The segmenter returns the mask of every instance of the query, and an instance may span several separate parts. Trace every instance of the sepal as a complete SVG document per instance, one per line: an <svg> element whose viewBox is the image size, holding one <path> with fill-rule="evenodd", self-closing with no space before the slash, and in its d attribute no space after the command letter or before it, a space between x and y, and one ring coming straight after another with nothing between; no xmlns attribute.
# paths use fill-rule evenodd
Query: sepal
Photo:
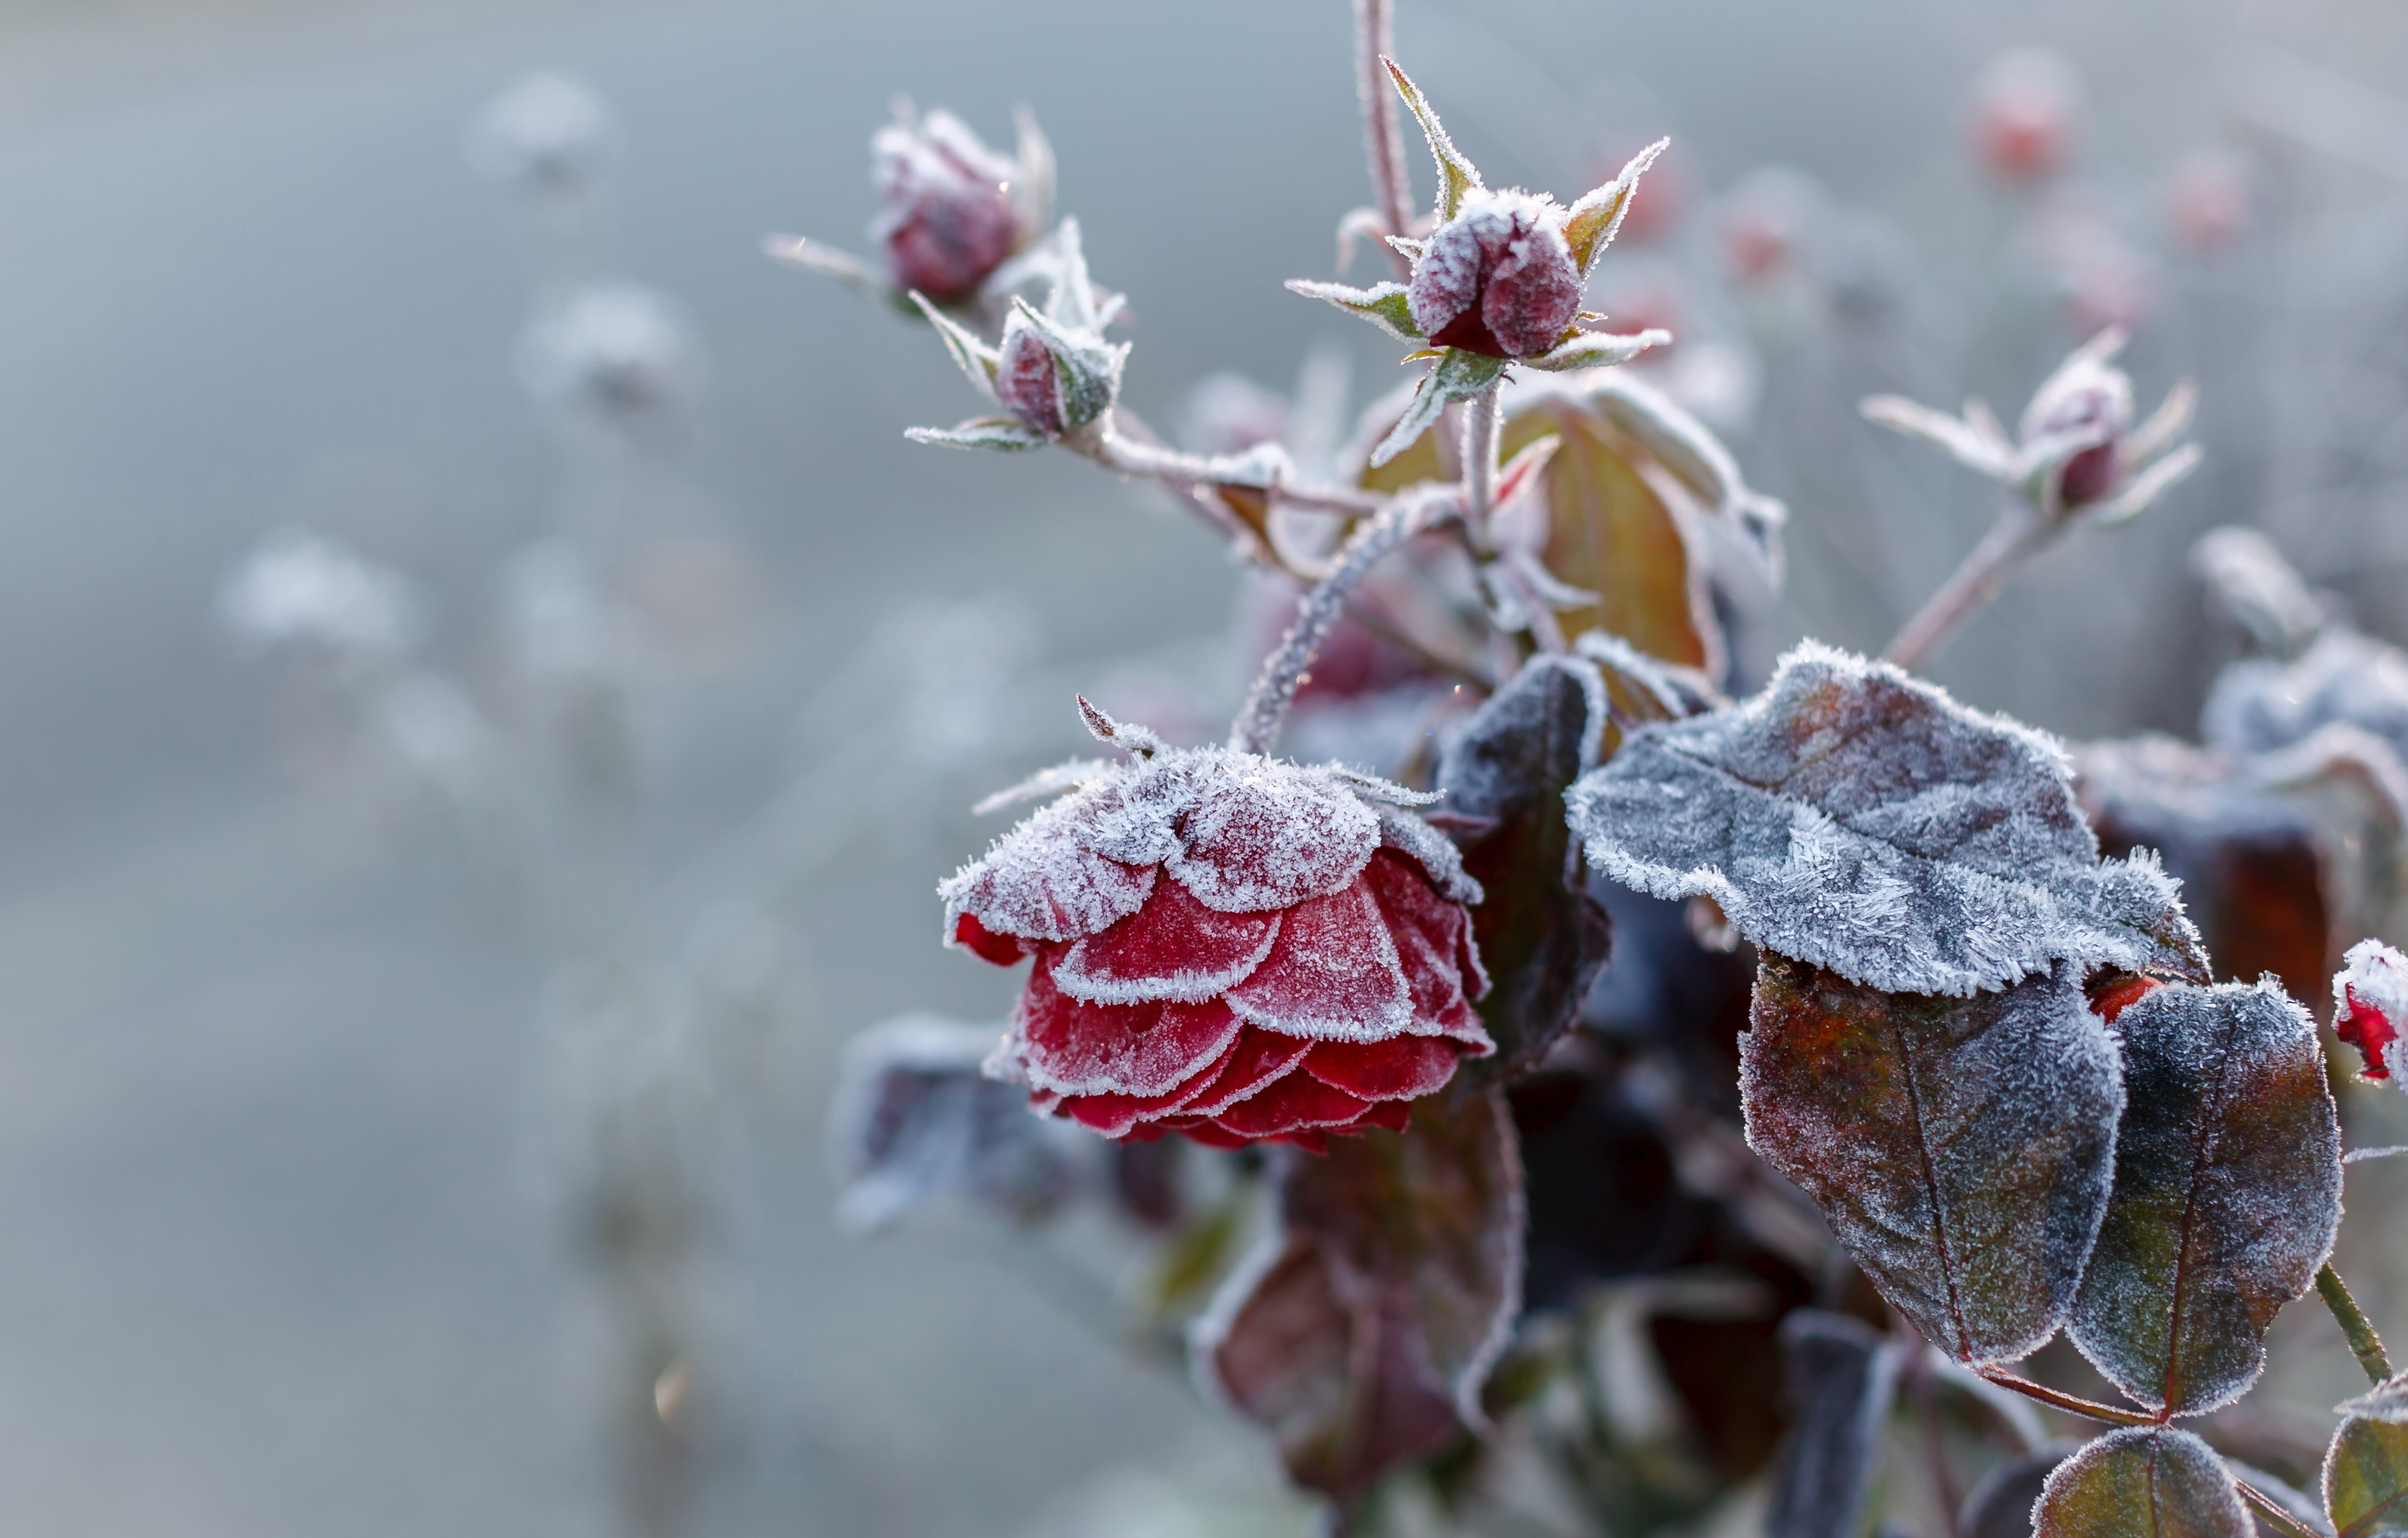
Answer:
<svg viewBox="0 0 2408 1538"><path fill-rule="evenodd" d="M1669 145L1669 138L1660 138L1635 154L1613 180L1590 192L1574 203L1569 211L1564 235L1584 280L1592 273L1597 260L1614 237L1628 209L1639 178Z"/></svg>
<svg viewBox="0 0 2408 1538"><path fill-rule="evenodd" d="M1659 328L1653 328L1628 335L1576 332L1543 353L1520 361L1534 368L1549 371L1565 371L1613 366L1627 362L1648 349L1669 345L1674 339L1670 332Z"/></svg>
<svg viewBox="0 0 2408 1538"><path fill-rule="evenodd" d="M1440 223L1457 215L1468 194L1484 188L1476 167L1451 141L1431 104L1418 87L1393 60L1382 58L1401 96L1422 128L1438 167L1440 181L1437 212Z"/></svg>
<svg viewBox="0 0 2408 1538"><path fill-rule="evenodd" d="M931 323L964 372L989 399L997 399L996 377L1001 356L998 352L946 313L924 295L914 291L909 298Z"/></svg>
<svg viewBox="0 0 2408 1538"><path fill-rule="evenodd" d="M905 434L911 441L964 449L981 449L1006 452L1022 452L1043 447L1049 440L1046 436L1009 416L991 416L969 419L950 429L910 427Z"/></svg>
<svg viewBox="0 0 2408 1538"><path fill-rule="evenodd" d="M1401 418L1372 453L1369 462L1373 468L1385 464L1415 442L1453 401L1475 397L1499 377L1509 360L1458 349L1448 349L1422 381Z"/></svg>
<svg viewBox="0 0 2408 1538"><path fill-rule="evenodd" d="M1297 280L1284 285L1292 292L1310 298L1321 299L1364 319L1401 340L1423 341L1426 336L1412 320L1406 285L1389 280L1366 289L1319 280Z"/></svg>

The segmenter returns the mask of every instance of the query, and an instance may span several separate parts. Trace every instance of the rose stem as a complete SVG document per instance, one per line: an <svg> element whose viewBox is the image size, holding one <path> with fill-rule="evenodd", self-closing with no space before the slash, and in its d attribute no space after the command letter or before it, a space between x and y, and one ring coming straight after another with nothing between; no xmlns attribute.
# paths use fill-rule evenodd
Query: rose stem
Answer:
<svg viewBox="0 0 2408 1538"><path fill-rule="evenodd" d="M2360 1367L2373 1383L2380 1386L2391 1376L2391 1370L2385 1348L2372 1324L2355 1301L2336 1270L2329 1262L2322 1267L2315 1279L2318 1294L2338 1322Z"/></svg>
<svg viewBox="0 0 2408 1538"><path fill-rule="evenodd" d="M2019 501L2005 510L1985 538L1897 635L1884 654L1884 659L1910 671L1919 666L1969 618L1990 601L2005 576L2048 543L2057 529Z"/></svg>
<svg viewBox="0 0 2408 1538"><path fill-rule="evenodd" d="M1354 10L1357 49L1358 93L1365 119L1367 155L1378 215L1390 235L1408 236L1412 224L1397 99L1383 59L1394 54L1391 2L1387 0L1356 0ZM1401 278L1411 277L1411 259L1390 248L1390 255Z"/></svg>
<svg viewBox="0 0 2408 1538"><path fill-rule="evenodd" d="M1493 381L1463 406L1463 481L1466 520L1481 548L1488 547L1487 521L1493 510L1500 436L1499 385Z"/></svg>
<svg viewBox="0 0 2408 1538"><path fill-rule="evenodd" d="M2116 1425L2143 1426L2158 1424L2154 1417L2143 1412L2117 1407L2081 1398L2020 1377L2000 1369L1977 1367L1976 1372L1987 1381L2068 1413Z"/></svg>

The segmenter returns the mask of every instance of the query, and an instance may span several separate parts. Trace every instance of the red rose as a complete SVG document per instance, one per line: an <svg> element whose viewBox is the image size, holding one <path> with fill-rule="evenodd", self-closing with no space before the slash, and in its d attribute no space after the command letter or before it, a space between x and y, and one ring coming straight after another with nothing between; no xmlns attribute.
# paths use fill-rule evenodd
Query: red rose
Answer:
<svg viewBox="0 0 2408 1538"><path fill-rule="evenodd" d="M874 178L881 206L870 233L885 248L893 281L898 292L920 291L939 304L955 304L975 295L985 280L1021 247L1028 235L1009 191L1015 176L1015 164L989 149L959 120L939 109L920 121L882 128L873 138Z"/></svg>
<svg viewBox="0 0 2408 1538"><path fill-rule="evenodd" d="M1032 971L989 1072L1029 1085L1033 1106L1117 1138L1152 1139L1172 1129L1216 1147L1279 1139L1318 1150L1327 1134L1405 1125L1408 1102L1447 1084L1462 1056L1487 1056L1495 1047L1469 1001L1487 989L1464 905L1481 898L1448 841L1400 806L1422 798L1377 780L1224 749L1166 750L1146 732L1090 718L1139 755L1129 764L1082 766L1080 789L1028 819L942 885L948 942L1004 966L1033 956Z"/></svg>
<svg viewBox="0 0 2408 1538"><path fill-rule="evenodd" d="M2408 1017L2408 957L2383 942L2366 939L2345 952L2344 969L2334 977L2334 1028L2340 1040L2360 1051L2364 1063L2361 1078L2408 1089L2401 1071L2408 1067L2402 1060L2401 1026Z"/></svg>
<svg viewBox="0 0 2408 1538"><path fill-rule="evenodd" d="M1407 296L1412 319L1433 345L1512 358L1533 357L1555 346L1573 323L1580 307L1584 276L1565 237L1566 210L1546 198L1518 191L1481 192L1470 193L1457 215L1438 227L1415 263Z"/></svg>

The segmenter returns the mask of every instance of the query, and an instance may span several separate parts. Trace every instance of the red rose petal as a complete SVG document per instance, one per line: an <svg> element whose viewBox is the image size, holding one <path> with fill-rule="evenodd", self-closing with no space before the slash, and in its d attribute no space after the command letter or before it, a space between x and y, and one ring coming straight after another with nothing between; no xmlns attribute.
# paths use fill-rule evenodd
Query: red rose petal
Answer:
<svg viewBox="0 0 2408 1538"><path fill-rule="evenodd" d="M1407 1100L1437 1091L1454 1076L1459 1054L1455 1042L1440 1038L1408 1036L1373 1043L1319 1042L1302 1063L1305 1071L1325 1084L1368 1100Z"/></svg>
<svg viewBox="0 0 2408 1538"><path fill-rule="evenodd" d="M1336 894L1305 901L1287 911L1268 956L1251 975L1224 995L1229 1006L1249 1022L1291 1035L1333 1040L1374 1041L1408 1030L1413 1020L1412 1000L1388 927L1365 884L1358 880Z"/></svg>
<svg viewBox="0 0 2408 1538"><path fill-rule="evenodd" d="M1112 1094L1160 1097L1185 1084L1226 1053L1241 1029L1239 1020L1218 1001L1194 1005L1168 1002L1104 1006L1078 1000L1055 988L1050 976L1059 950L1048 946L1039 951L1017 1009L1019 1031L1032 1085L1069 1095Z"/></svg>
<svg viewBox="0 0 2408 1538"><path fill-rule="evenodd" d="M1359 799L1325 773L1254 756L1232 755L1198 762L1190 792L1193 798L1179 820L1180 852L1165 863L1170 873L1208 906L1227 913L1272 911L1340 890L1357 874L1379 844L1379 820Z"/></svg>
<svg viewBox="0 0 2408 1538"><path fill-rule="evenodd" d="M1254 1140L1242 1135L1231 1132L1207 1121L1180 1129L1185 1137L1202 1145L1218 1149L1232 1150L1245 1147Z"/></svg>
<svg viewBox="0 0 2408 1538"><path fill-rule="evenodd" d="M1126 1003L1167 999L1197 1003L1216 996L1252 973L1268 955L1282 923L1279 912L1233 914L1209 909L1176 881L1159 883L1140 912L1074 943L1053 970L1056 988L1091 1002Z"/></svg>
<svg viewBox="0 0 2408 1538"><path fill-rule="evenodd" d="M1242 1033L1223 1055L1171 1090L1160 1096L1135 1096L1107 1093L1055 1098L1062 1107L1058 1113L1111 1138L1123 1138L1162 1118L1181 1114L1224 1073L1239 1053Z"/></svg>
<svg viewBox="0 0 2408 1538"><path fill-rule="evenodd" d="M1326 1155L1327 1151L1326 1133L1318 1129L1304 1129L1277 1135L1267 1141L1285 1142L1314 1155Z"/></svg>
<svg viewBox="0 0 2408 1538"><path fill-rule="evenodd" d="M2398 1035L2397 1026L2378 1008L2365 999L2356 987L2344 987L2345 1008L2334 1024L2336 1034L2343 1042L2358 1049L2365 1060L2361 1077L2375 1081L2386 1080L2391 1076L2387 1061L2388 1048Z"/></svg>
<svg viewBox="0 0 2408 1538"><path fill-rule="evenodd" d="M1411 1118L1410 1103L1400 1100L1378 1101L1369 1107L1356 1123L1350 1127L1334 1130L1351 1133L1375 1127L1401 1133L1407 1130Z"/></svg>
<svg viewBox="0 0 2408 1538"><path fill-rule="evenodd" d="M1306 1128L1345 1124L1357 1119L1369 1106L1365 1100L1326 1085L1305 1073L1293 1072L1219 1114L1214 1119L1224 1129L1260 1139Z"/></svg>
<svg viewBox="0 0 2408 1538"><path fill-rule="evenodd" d="M987 929L973 913L962 913L956 920L953 937L955 944L996 965L1008 967L1015 965L1028 955L1032 947L1017 937L997 934Z"/></svg>
<svg viewBox="0 0 2408 1538"><path fill-rule="evenodd" d="M1364 878L1390 928L1411 993L1417 1030L1449 1036L1474 1047L1483 1056L1495 1048L1467 998L1461 967L1469 959L1476 969L1468 916L1461 906L1440 896L1411 863L1384 850L1367 866ZM1484 991L1485 978L1474 971L1474 983Z"/></svg>
<svg viewBox="0 0 2408 1538"><path fill-rule="evenodd" d="M1154 865L1116 862L1082 845L1078 836L1086 797L1074 796L1041 810L1002 840L983 858L939 884L951 914L974 913L987 931L1045 941L1068 941L1099 930L1140 909L1158 879Z"/></svg>
<svg viewBox="0 0 2408 1538"><path fill-rule="evenodd" d="M1180 1108L1206 1118L1258 1091L1267 1085L1291 1071L1301 1057L1313 1049L1313 1042L1247 1026L1233 1047L1213 1083Z"/></svg>

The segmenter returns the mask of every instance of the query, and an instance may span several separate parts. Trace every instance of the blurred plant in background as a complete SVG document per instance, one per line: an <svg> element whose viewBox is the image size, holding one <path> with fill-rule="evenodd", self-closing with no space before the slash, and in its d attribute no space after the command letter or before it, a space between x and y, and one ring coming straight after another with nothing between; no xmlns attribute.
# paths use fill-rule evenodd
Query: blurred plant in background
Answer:
<svg viewBox="0 0 2408 1538"><path fill-rule="evenodd" d="M648 790L662 722L753 601L740 552L681 519L677 460L703 353L676 302L610 275L602 234L611 114L575 80L531 77L473 125L471 155L525 210L538 283L517 367L561 435L563 488L552 535L511 563L485 667L447 666L444 627L404 578L306 531L276 534L224 589L224 621L286 667L294 740L378 794L435 809L550 961L547 1158L614 1312L614 1420L631 1532L684 1531L712 1401L690 1283L750 1064L812 967L790 905L848 841L986 792L1081 717L1103 747L981 803L1049 802L946 886L945 941L1030 974L1011 1018L977 1025L905 1012L850 1049L829 1132L846 1221L874 1230L947 1200L1024 1231L1060 1288L1262 1434L1305 1502L1226 1468L1123 1473L1065 1497L1047 1531L1507 1533L2381 1532L2408 1488L2408 1410L2369 1319L2408 1300L2396 1262L2369 1255L2361 1312L2332 1265L2344 1145L2381 1157L2403 1116L2365 1086L2392 1077L2396 945L2408 941L2408 661L2285 560L2358 583L2398 558L2379 525L2398 406L2260 412L2272 352L2366 353L2318 330L2306 299L2237 304L2246 274L2311 252L2275 208L2265 140L2202 148L2116 200L2085 181L2082 83L2054 54L2005 54L1974 80L1964 135L1992 237L1964 270L1923 273L1902 231L1780 165L1708 193L1656 142L1572 202L1488 185L1397 64L1383 0L1358 0L1358 76L1374 201L1338 221L1338 266L1385 253L1394 281L1290 285L1377 324L1427 370L1358 406L1340 352L1312 352L1291 394L1224 373L1197 385L1174 441L1124 404L1131 307L1095 280L1032 114L1006 157L950 113L903 106L871 141L875 260L781 235L771 255L851 285L950 352L991 411L913 438L960 449L1072 452L1185 508L1251 574L1226 640L1075 668L1042 666L1029 618L1006 599L899 603L817 687L786 784L697 855L664 862ZM1994 599L2055 613L2071 550L2158 616L2208 597L2231 644L2157 648L2070 685L2134 734L2071 748L1910 677ZM2313 1286L2376 1388L2306 1434L2259 1401L2333 1397L2321 1358L2269 1325ZM2258 127L2333 149L2314 78L2278 61L2243 108ZM1867 431L1865 418L1935 444L2005 494L1981 510ZM1789 638L1911 615L1880 665ZM2195 367L2145 419L2118 355ZM1411 195L1399 103L1419 122L1438 179L1426 214ZM1978 395L1954 417L1915 400L2032 391L2012 438ZM2207 691L2195 743L2164 731L2182 678ZM2348 490L2310 505L2301 466L2339 462ZM2364 1075L2327 1064L2333 999ZM2173 495L2146 547L2119 528Z"/></svg>

